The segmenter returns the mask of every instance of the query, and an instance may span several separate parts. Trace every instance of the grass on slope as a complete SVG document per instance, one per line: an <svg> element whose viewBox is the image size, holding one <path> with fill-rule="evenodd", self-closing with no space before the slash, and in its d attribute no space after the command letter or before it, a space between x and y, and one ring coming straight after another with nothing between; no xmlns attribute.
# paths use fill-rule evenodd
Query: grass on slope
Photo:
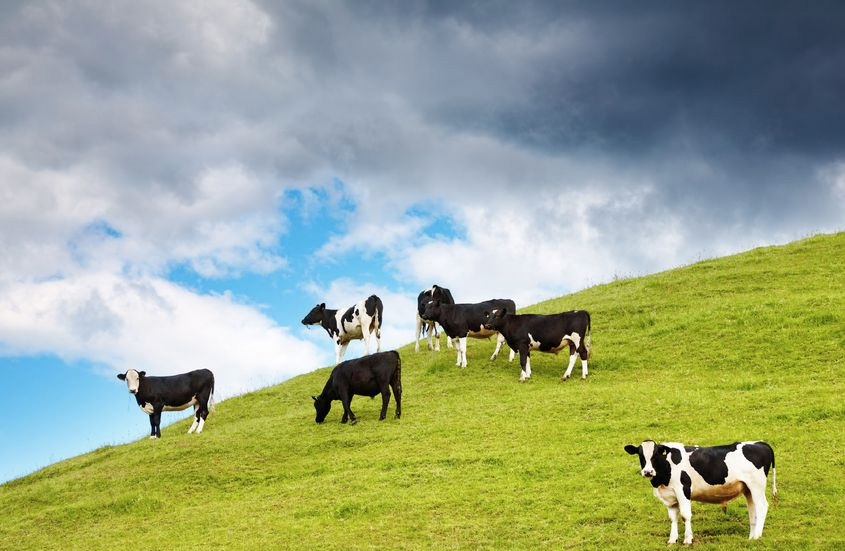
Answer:
<svg viewBox="0 0 845 551"><path fill-rule="evenodd" d="M414 353L411 347L402 348L404 399L402 420L377 421L380 399L354 398L358 426L341 425L338 402L323 425L315 425L310 395L320 392L329 370L303 375L278 386L222 402L201 436L186 435L188 420L164 430L162 439L103 448L0 486L0 548L20 550L221 549L663 549L670 528L666 512L639 474L639 464L621 448L646 438L710 445L765 438L776 452L780 505L770 510L762 540L749 543L746 507L742 498L730 504L725 515L717 505L693 503L695 549L842 549L845 533L838 523L845 515L845 404L842 400L845 335L845 233L705 262L652 276L603 285L525 309L543 313L584 307L592 313L593 354L590 379L559 382L567 358L536 353L532 356L533 379L520 385L517 364L487 361L494 341L470 342L468 369L456 368L452 351Z"/></svg>

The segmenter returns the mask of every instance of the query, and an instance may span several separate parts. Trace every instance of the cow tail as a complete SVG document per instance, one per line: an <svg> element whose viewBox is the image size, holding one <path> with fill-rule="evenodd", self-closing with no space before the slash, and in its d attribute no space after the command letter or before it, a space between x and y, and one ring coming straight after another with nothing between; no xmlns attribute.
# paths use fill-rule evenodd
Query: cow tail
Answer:
<svg viewBox="0 0 845 551"><path fill-rule="evenodd" d="M214 390L214 385L212 384L211 392L209 398L209 405L208 403L209 414L215 412Z"/></svg>
<svg viewBox="0 0 845 551"><path fill-rule="evenodd" d="M397 353L397 368L394 374L395 384L395 388L397 388L401 394L402 390L401 379L401 356Z"/></svg>
<svg viewBox="0 0 845 551"><path fill-rule="evenodd" d="M585 312L587 317L587 325L585 339L585 346L587 350L588 361L591 357L592 350L591 345L591 322L589 312Z"/></svg>
<svg viewBox="0 0 845 551"><path fill-rule="evenodd" d="M376 299L376 312L377 320L376 337L380 339L381 336L380 331L383 321L383 304L380 298L374 295Z"/></svg>
<svg viewBox="0 0 845 551"><path fill-rule="evenodd" d="M775 455L773 449L769 445L772 455L772 499L775 507L777 508L778 502L778 495L776 485Z"/></svg>

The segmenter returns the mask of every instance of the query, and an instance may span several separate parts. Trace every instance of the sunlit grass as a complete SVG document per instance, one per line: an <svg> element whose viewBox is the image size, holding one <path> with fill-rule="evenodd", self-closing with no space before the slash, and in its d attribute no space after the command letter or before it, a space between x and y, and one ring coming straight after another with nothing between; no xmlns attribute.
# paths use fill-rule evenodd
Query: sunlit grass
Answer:
<svg viewBox="0 0 845 551"><path fill-rule="evenodd" d="M532 380L519 384L517 363L488 362L494 341L469 342L469 368L456 368L453 351L414 353L412 346L401 349L404 396L402 420L377 421L381 401L357 397L352 403L360 422L355 426L340 425L341 408L336 404L324 425L315 424L311 396L322 388L329 370L303 375L278 386L219 403L202 436L186 435L189 420L164 429L162 439L103 448L0 486L0 549L77 549L662 549L669 532L669 519L623 446L646 438L713 445L748 439L767 439L776 452L780 505L770 510L762 540L747 542L748 518L742 498L730 504L725 515L717 505L692 504L696 549L840 549L845 543L845 531L837 524L845 515L845 406L842 396L845 343L845 233L703 262L660 274L598 286L526 309L538 313L583 308L592 312L593 353L588 381L559 382L568 358L534 353Z"/></svg>

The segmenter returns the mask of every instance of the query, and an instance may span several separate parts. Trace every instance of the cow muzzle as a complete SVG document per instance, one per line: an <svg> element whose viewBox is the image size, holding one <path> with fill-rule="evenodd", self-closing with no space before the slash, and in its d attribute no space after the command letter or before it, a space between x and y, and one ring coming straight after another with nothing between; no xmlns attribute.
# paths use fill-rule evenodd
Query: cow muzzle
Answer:
<svg viewBox="0 0 845 551"><path fill-rule="evenodd" d="M653 469L645 469L641 471L642 476L649 479L654 477L656 473Z"/></svg>

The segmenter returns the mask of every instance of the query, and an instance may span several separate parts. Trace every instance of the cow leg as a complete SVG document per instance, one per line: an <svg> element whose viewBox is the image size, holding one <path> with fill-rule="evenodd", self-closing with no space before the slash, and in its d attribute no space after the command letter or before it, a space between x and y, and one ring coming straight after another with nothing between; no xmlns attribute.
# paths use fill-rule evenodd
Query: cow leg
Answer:
<svg viewBox="0 0 845 551"><path fill-rule="evenodd" d="M499 332L497 335L497 343L493 353L490 359L492 361L496 359L505 340L503 335Z"/></svg>
<svg viewBox="0 0 845 551"><path fill-rule="evenodd" d="M156 405L153 414L150 415L151 430L151 434L150 439L155 439L161 437L160 426L161 413L164 406Z"/></svg>
<svg viewBox="0 0 845 551"><path fill-rule="evenodd" d="M380 415L379 420L382 421L386 418L386 412L389 404L390 398L390 389L388 385L384 385L384 386L381 392L382 398L382 407Z"/></svg>
<svg viewBox="0 0 845 551"><path fill-rule="evenodd" d="M749 533L749 540L755 539L756 531L756 523L757 525L755 504L751 491L746 487L744 493L746 498L750 528Z"/></svg>
<svg viewBox="0 0 845 551"><path fill-rule="evenodd" d="M582 379L586 379L588 375L588 351L584 343L585 342L582 338L578 352L581 360L582 372Z"/></svg>
<svg viewBox="0 0 845 551"><path fill-rule="evenodd" d="M765 476L761 476L762 480L762 484L756 483L747 484L751 499L747 499L750 518L750 512L753 506L755 512L756 522L750 529L754 532L750 539L757 539L761 537L767 515L768 507L768 503L765 496Z"/></svg>
<svg viewBox="0 0 845 551"><path fill-rule="evenodd" d="M513 362L513 361L515 357L515 353L514 349L510 348L509 351L509 362Z"/></svg>
<svg viewBox="0 0 845 551"><path fill-rule="evenodd" d="M342 422L345 423L347 419L351 420L351 424L353 425L357 423L357 419L351 409L351 401L352 397L348 391L341 390L340 394L340 398L344 411Z"/></svg>
<svg viewBox="0 0 845 551"><path fill-rule="evenodd" d="M456 365L459 366L461 365L461 355L460 342L459 338L456 338L452 339L454 343L454 347L457 353L457 356Z"/></svg>
<svg viewBox="0 0 845 551"><path fill-rule="evenodd" d="M401 401L402 389L400 376L400 372L397 368L390 382L396 404L395 418L398 419L401 417Z"/></svg>
<svg viewBox="0 0 845 551"><path fill-rule="evenodd" d="M345 353L345 351L349 343L349 341L342 344L338 342L336 346L336 363L340 363Z"/></svg>
<svg viewBox="0 0 845 551"><path fill-rule="evenodd" d="M530 350L526 347L520 347L520 357L521 373L519 381L523 383L526 379L531 377L530 358Z"/></svg>
<svg viewBox="0 0 845 551"><path fill-rule="evenodd" d="M419 346L419 342L423 324L422 320L418 312L416 315L416 327L415 334L416 332L415 341L415 352L419 352L420 347Z"/></svg>
<svg viewBox="0 0 845 551"><path fill-rule="evenodd" d="M466 368L467 366L466 347L467 349L467 336L459 338L459 342L460 352L462 360L461 365L462 368Z"/></svg>
<svg viewBox="0 0 845 551"><path fill-rule="evenodd" d="M576 349L573 343L570 343L570 358L568 366L562 378L564 381L569 379L575 364L577 356L576 353Z"/></svg>
<svg viewBox="0 0 845 551"><path fill-rule="evenodd" d="M199 423L200 417L198 413L199 406L198 405L194 405L194 420L192 424L187 433L189 434L193 433L196 429Z"/></svg>
<svg viewBox="0 0 845 551"><path fill-rule="evenodd" d="M668 514L671 523L670 532L669 538L667 544L676 544L678 537L678 514L679 510L677 505L673 506L667 507Z"/></svg>
<svg viewBox="0 0 845 551"><path fill-rule="evenodd" d="M437 332L437 328L436 323L432 322L429 327L430 334L433 333L434 345L434 350L439 353L440 350L440 340L439 335Z"/></svg>
<svg viewBox="0 0 845 551"><path fill-rule="evenodd" d="M446 339L447 347L451 349L452 347L452 342L450 338L446 334Z"/></svg>
<svg viewBox="0 0 845 551"><path fill-rule="evenodd" d="M691 525L691 501L688 499L678 499L679 503L680 515L685 524L685 533L683 543L686 544L691 544L693 540L693 535Z"/></svg>

